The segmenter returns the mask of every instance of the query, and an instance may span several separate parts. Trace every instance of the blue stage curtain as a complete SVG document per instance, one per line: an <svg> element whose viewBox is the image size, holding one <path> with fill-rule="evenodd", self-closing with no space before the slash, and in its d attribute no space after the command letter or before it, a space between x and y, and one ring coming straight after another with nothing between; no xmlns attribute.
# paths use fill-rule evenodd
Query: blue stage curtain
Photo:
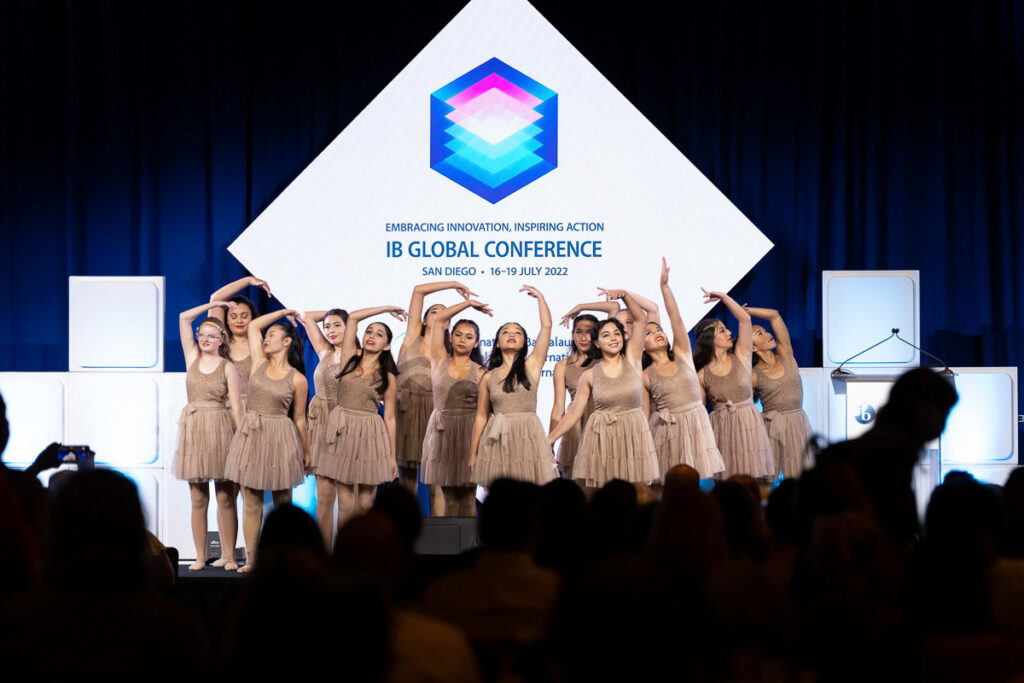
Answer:
<svg viewBox="0 0 1024 683"><path fill-rule="evenodd" d="M1024 15L1014 0L949 3L898 0L797 2L628 3L615 6L574 0L551 0L534 4L777 245L733 293L742 302L779 308L787 319L801 365L820 365L822 269L921 269L922 344L954 365L1016 365L1024 355L1018 313L1024 305L1024 142ZM49 2L9 0L0 5L0 212L4 249L0 259L0 371L59 371L67 368L67 277L71 275L164 275L167 279L167 370L183 370L175 336L177 312L207 299L216 287L245 273L225 248L275 196L463 6L464 2L393 3ZM118 319L109 320L111 343L116 343Z"/></svg>

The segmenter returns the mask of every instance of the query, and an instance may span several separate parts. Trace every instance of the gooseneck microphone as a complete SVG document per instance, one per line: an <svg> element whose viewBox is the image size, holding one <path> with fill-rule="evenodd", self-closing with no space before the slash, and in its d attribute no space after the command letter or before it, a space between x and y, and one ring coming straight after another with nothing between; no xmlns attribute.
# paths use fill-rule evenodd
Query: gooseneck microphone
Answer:
<svg viewBox="0 0 1024 683"><path fill-rule="evenodd" d="M917 350L927 356L939 362L943 367L943 373L951 376L955 376L955 374L945 361L917 346L911 342L899 336L900 329L897 326L891 329L891 334L885 338L866 348L843 361L832 373L832 376L841 375L850 375L851 373L842 369L845 364L895 337L895 338Z"/></svg>

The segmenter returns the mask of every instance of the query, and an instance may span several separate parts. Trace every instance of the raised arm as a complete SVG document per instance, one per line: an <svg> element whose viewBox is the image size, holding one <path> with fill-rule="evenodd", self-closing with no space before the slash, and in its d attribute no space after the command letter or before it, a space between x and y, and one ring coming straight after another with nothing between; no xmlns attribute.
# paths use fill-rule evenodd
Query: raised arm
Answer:
<svg viewBox="0 0 1024 683"><path fill-rule="evenodd" d="M424 283L416 286L413 291L408 310L408 319L405 339L402 345L403 349L421 336L423 321L423 306L426 295L449 289L455 289L466 301L476 294L457 281L439 281L441 282Z"/></svg>
<svg viewBox="0 0 1024 683"><path fill-rule="evenodd" d="M445 309L437 314L429 341L429 353L432 366L442 362L447 356L447 350L444 344L444 324L469 307L493 317L493 313L489 306L478 301L472 300L465 300Z"/></svg>
<svg viewBox="0 0 1024 683"><path fill-rule="evenodd" d="M210 302L219 301L225 301L251 286L260 287L264 289L269 297L273 297L272 296L269 286L266 282L251 276L247 276L223 286L212 294L210 298ZM210 309L209 316L219 318L223 323L224 319L224 311L219 308Z"/></svg>
<svg viewBox="0 0 1024 683"><path fill-rule="evenodd" d="M794 357L791 339L786 325L782 317L777 310L757 307L742 306L750 316L766 320L770 323L777 344L776 352L788 358Z"/></svg>
<svg viewBox="0 0 1024 683"><path fill-rule="evenodd" d="M621 299L633 321L633 331L626 345L626 356L632 361L639 361L642 356L646 330L646 323L652 321L651 316L653 304L647 299L625 290L597 288L610 300Z"/></svg>
<svg viewBox="0 0 1024 683"><path fill-rule="evenodd" d="M346 363L355 353L358 347L356 343L358 329L358 323L365 319L386 313L390 314L400 321L405 321L407 314L404 309L396 306L379 306L355 310L350 313L345 328L343 339L341 364Z"/></svg>
<svg viewBox="0 0 1024 683"><path fill-rule="evenodd" d="M673 293L669 285L669 268L664 257L662 257L662 267L660 284L666 311L669 318L673 335L673 352L692 356L692 349L687 329L682 319Z"/></svg>
<svg viewBox="0 0 1024 683"><path fill-rule="evenodd" d="M305 328L307 336L319 358L322 357L325 352L334 350L324 335L318 323L320 323L325 317L326 311L306 311L299 319Z"/></svg>
<svg viewBox="0 0 1024 683"><path fill-rule="evenodd" d="M252 373L262 362L266 361L266 356L263 351L263 330L278 319L287 316L297 316L298 312L292 309L281 309L263 315L258 317L249 323L248 330L248 340L250 352L250 357L252 358L251 369Z"/></svg>
<svg viewBox="0 0 1024 683"><path fill-rule="evenodd" d="M568 410L558 423L550 432L548 436L548 443L552 445L561 437L570 431L575 424L579 422L586 408L591 392L591 385L592 371L586 371L582 375L577 388L577 392Z"/></svg>
<svg viewBox="0 0 1024 683"><path fill-rule="evenodd" d="M488 384L489 372L483 374L478 384L478 403L474 423L469 456L469 466L471 470L475 467L478 449L481 437L490 415L490 405Z"/></svg>
<svg viewBox="0 0 1024 683"><path fill-rule="evenodd" d="M187 367L198 357L199 351L195 341L192 326L193 321L203 312L216 308L226 308L236 305L226 301L216 300L184 311L179 314L179 336ZM223 312L219 318L223 321ZM228 343L229 339L225 339L223 343Z"/></svg>
<svg viewBox="0 0 1024 683"><path fill-rule="evenodd" d="M642 357L646 331L646 325L650 320L650 310L643 308L633 292L624 292L622 300L634 322L633 331L626 345L626 355L630 360L639 362ZM642 299L648 302L650 300Z"/></svg>
<svg viewBox="0 0 1024 683"><path fill-rule="evenodd" d="M573 319L582 312L587 311L594 311L604 313L607 318L613 317L619 310L619 306L616 301L606 301L578 304L562 317L560 324L571 329Z"/></svg>
<svg viewBox="0 0 1024 683"><path fill-rule="evenodd" d="M657 304L653 301L635 292L629 292L630 295L647 314L647 322L653 322L661 324L660 314Z"/></svg>
<svg viewBox="0 0 1024 683"><path fill-rule="evenodd" d="M728 294L721 292L710 292L702 289L705 298L704 302L709 303L716 300L721 301L727 309L737 320L739 324L735 350L735 354L749 362L752 354L752 327L750 314L732 299Z"/></svg>
<svg viewBox="0 0 1024 683"><path fill-rule="evenodd" d="M540 328L536 336L534 349L528 356L525 363L528 372L539 377L546 360L551 338L552 320L549 308L542 293L534 287L525 284L519 291L537 299L538 303L540 322Z"/></svg>

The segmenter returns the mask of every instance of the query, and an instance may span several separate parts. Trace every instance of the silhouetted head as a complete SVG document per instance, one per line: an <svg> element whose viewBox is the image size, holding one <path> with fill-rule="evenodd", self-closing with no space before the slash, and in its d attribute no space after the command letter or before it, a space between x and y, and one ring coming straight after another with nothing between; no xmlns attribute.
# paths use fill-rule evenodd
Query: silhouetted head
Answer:
<svg viewBox="0 0 1024 683"><path fill-rule="evenodd" d="M664 480L664 491L663 496L668 497L678 490L691 489L698 489L700 482L700 473L696 469L689 465L683 464L677 464L672 467L665 473Z"/></svg>
<svg viewBox="0 0 1024 683"><path fill-rule="evenodd" d="M1 393L0 395L0 455L2 455L9 440L10 431L6 415L6 405Z"/></svg>
<svg viewBox="0 0 1024 683"><path fill-rule="evenodd" d="M49 585L76 590L108 590L129 591L141 589L146 583L149 551L144 517L134 482L121 474L111 470L94 469L73 473L54 494L52 503L51 530L48 547L46 575Z"/></svg>
<svg viewBox="0 0 1024 683"><path fill-rule="evenodd" d="M412 554L415 543L421 532L422 526L422 520L419 503L414 495L404 486L398 483L388 483L378 487L372 507L373 511L381 513L390 519L395 526L402 544L403 550L408 554Z"/></svg>
<svg viewBox="0 0 1024 683"><path fill-rule="evenodd" d="M487 549L529 551L536 529L538 505L540 498L540 490L537 485L527 482L509 479L498 479L493 482L488 490L488 494L481 506L478 527L481 546Z"/></svg>
<svg viewBox="0 0 1024 683"><path fill-rule="evenodd" d="M320 558L326 558L327 554L321 535L315 522L307 512L289 503L277 505L267 517L260 536L258 550L258 558L271 553L290 552L301 548Z"/></svg>
<svg viewBox="0 0 1024 683"><path fill-rule="evenodd" d="M891 388L888 401L877 413L877 428L895 430L906 434L917 442L922 444L937 438L944 429L949 413L958 400L958 396L950 378L940 375L930 368L916 368L902 375Z"/></svg>
<svg viewBox="0 0 1024 683"><path fill-rule="evenodd" d="M402 550L400 538L394 525L388 517L379 512L371 512L351 518L339 529L335 539L334 560L337 566L348 572L362 574L375 580L386 594L391 594L403 571L406 558Z"/></svg>

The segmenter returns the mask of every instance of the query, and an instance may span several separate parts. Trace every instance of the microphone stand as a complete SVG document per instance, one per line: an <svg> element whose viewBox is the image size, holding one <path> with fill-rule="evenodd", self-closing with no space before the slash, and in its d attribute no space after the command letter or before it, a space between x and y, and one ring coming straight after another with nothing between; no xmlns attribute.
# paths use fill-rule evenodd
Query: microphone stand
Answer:
<svg viewBox="0 0 1024 683"><path fill-rule="evenodd" d="M891 328L891 334L887 337L857 353L843 361L831 374L832 376L845 375L853 374L842 369L845 364L895 337L897 339L942 364L944 368L942 374L953 376L957 375L951 369L945 361L917 346L905 339L899 336L900 328Z"/></svg>
<svg viewBox="0 0 1024 683"><path fill-rule="evenodd" d="M855 354L842 362L831 374L832 376L843 375L849 375L854 374L842 369L845 364L882 344L891 339L898 336L898 328L893 328L891 334L887 337Z"/></svg>

